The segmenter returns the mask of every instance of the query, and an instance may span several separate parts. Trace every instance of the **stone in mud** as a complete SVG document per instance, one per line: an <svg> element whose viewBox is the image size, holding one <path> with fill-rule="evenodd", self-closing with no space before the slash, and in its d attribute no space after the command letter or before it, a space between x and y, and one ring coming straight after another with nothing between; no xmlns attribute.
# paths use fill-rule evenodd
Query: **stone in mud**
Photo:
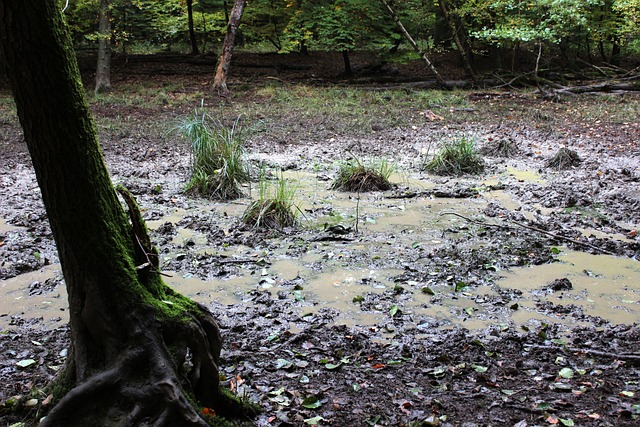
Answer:
<svg viewBox="0 0 640 427"><path fill-rule="evenodd" d="M561 278L553 281L547 285L546 289L550 291L555 292L567 290L571 290L573 287L571 282L566 278Z"/></svg>

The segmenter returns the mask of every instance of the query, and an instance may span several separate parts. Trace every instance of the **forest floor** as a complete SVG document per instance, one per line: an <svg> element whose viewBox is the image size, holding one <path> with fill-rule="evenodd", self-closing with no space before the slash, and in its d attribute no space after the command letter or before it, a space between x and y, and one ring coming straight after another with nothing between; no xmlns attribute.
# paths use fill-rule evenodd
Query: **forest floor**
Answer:
<svg viewBox="0 0 640 427"><path fill-rule="evenodd" d="M410 83L432 79L422 63L388 66L377 77L342 78L340 58L238 54L229 84L234 96L223 101L209 94L214 64L205 57L186 63L175 58L115 60L112 93L89 98L112 179L127 186L139 200L172 287L207 305L219 319L225 341L221 365L224 386L259 404L264 411L246 425L273 426L636 426L640 421L640 202L640 96L631 94L587 94L570 98L542 99L535 90L488 89L448 92L416 89ZM69 338L66 322L66 294L54 243L7 85L0 81L0 383L0 426L31 418L44 397L40 391L63 363ZM256 177L261 167L296 184L301 227L267 232L248 229L238 219L257 191L246 187L247 197L226 204L185 195L183 189L189 174L189 146L174 130L183 119L203 108L229 126L236 118L245 130L248 158ZM396 167L393 191L349 195L327 189L341 160L368 162L385 158ZM443 142L471 138L485 154L485 171L481 176L445 177L426 174L421 165ZM553 170L548 161L563 147L576 151L582 161L565 170ZM457 63L443 57L437 64L451 80L462 78ZM365 57L353 57L354 64L365 63Z"/></svg>

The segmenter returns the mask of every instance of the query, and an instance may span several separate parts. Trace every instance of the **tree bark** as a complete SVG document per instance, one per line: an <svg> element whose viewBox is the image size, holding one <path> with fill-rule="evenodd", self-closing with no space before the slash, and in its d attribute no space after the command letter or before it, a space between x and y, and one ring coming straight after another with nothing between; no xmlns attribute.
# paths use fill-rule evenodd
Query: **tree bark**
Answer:
<svg viewBox="0 0 640 427"><path fill-rule="evenodd" d="M348 50L344 50L342 51L342 55L344 66L345 72L345 76L350 77L352 77L354 73L351 64Z"/></svg>
<svg viewBox="0 0 640 427"><path fill-rule="evenodd" d="M458 29L456 24L447 7L445 0L439 0L440 8L445 19L449 27L453 37L454 42L460 54L465 70L474 83L477 83L477 77L475 72L472 66L469 58L468 51L465 47L460 38Z"/></svg>
<svg viewBox="0 0 640 427"><path fill-rule="evenodd" d="M219 96L226 97L230 95L230 91L227 86L227 77L230 66L234 46L237 32L242 16L246 4L246 0L235 0L234 5L231 11L222 50L213 83L213 89Z"/></svg>
<svg viewBox="0 0 640 427"><path fill-rule="evenodd" d="M191 55L198 55L199 51L196 38L194 26L193 9L193 0L186 0L188 16L188 24L189 32L191 47Z"/></svg>
<svg viewBox="0 0 640 427"><path fill-rule="evenodd" d="M98 142L94 124L86 101L69 35L57 0L0 0L0 55L6 70L59 255L68 293L71 336L71 346L65 366L50 388L55 405L39 426L130 425L178 426L208 426L195 404L217 410L220 415L239 407L220 394L218 368L221 340L217 323L206 308L177 293L163 283L158 271L157 254L152 247L139 211L128 191L120 190L129 208L128 217L112 185ZM184 364L189 357L191 368Z"/></svg>
<svg viewBox="0 0 640 427"><path fill-rule="evenodd" d="M405 38L410 44L415 51L420 54L422 58L425 62L434 75L439 85L444 88L448 88L446 81L442 77L433 64L428 58L425 52L421 51L419 47L415 41L408 32L393 9L386 0L380 0L387 9L396 23L399 29Z"/></svg>
<svg viewBox="0 0 640 427"><path fill-rule="evenodd" d="M111 58L111 25L110 0L100 0L99 29L99 38L98 53L96 75L95 94L109 92L111 89L110 72Z"/></svg>

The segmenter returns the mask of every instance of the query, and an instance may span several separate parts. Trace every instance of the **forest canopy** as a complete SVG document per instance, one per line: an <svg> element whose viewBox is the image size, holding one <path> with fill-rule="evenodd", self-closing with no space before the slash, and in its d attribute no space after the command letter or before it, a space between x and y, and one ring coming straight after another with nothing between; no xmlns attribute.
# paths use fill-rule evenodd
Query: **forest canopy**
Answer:
<svg viewBox="0 0 640 427"><path fill-rule="evenodd" d="M515 51L529 51L544 58L561 56L569 66L576 57L589 62L604 61L616 65L622 57L640 55L640 32L639 28L640 0L538 0L532 1L510 0L443 0L437 1L408 0L389 2L408 31L425 52L455 50L454 35L460 38L460 45L470 57L481 55L509 58ZM404 40L382 2L366 0L254 0L248 3L242 21L242 31L236 42L253 50L285 53L315 50L342 52L369 51L387 59L405 60L409 49L402 49ZM110 4L112 25L111 41L117 52L128 53L189 52L192 45L188 25L188 5L192 10L195 42L201 52L216 54L223 40L232 2L220 0L112 0ZM71 0L65 12L77 48L93 49L97 45L99 13L98 0Z"/></svg>

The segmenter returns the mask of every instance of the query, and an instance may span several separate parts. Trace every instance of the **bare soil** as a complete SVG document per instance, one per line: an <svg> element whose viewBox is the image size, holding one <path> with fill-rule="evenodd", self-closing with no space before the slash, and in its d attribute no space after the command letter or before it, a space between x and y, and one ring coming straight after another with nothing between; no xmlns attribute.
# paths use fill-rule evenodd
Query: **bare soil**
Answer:
<svg viewBox="0 0 640 427"><path fill-rule="evenodd" d="M390 157L405 168L412 168L421 148L455 135L474 134L485 149L487 168L484 176L453 179L420 175L438 185L428 191L405 185L380 195L385 198L477 198L483 191L503 190L521 205L513 211L494 201L485 208L483 221L510 226L487 226L469 221L467 225L445 231L440 245L409 248L390 242L395 257L380 259L362 247L390 236L358 234L349 229L346 236L310 228L261 233L199 210L181 220L180 226L206 234L208 247L247 247L253 252L284 250L292 259L313 251L323 254L336 246L322 247L320 241L339 246L345 266L393 267L403 272L392 279L398 286L362 296L361 310L389 314L382 324L349 327L335 324L338 312L317 305L310 315L300 315L305 303L295 292L304 288L304 277L290 281L277 294L258 288L243 296L241 304L223 304L213 299L207 304L220 321L225 342L221 363L225 386L258 403L264 411L257 419L244 421L246 425L273 426L331 425L338 426L518 426L537 425L636 426L640 421L640 321L632 311L623 323L585 314L581 306L548 302L543 295L571 289L560 277L544 289L536 305L537 312L557 318L558 322L534 322L526 326L496 324L472 331L434 319L419 319L397 307L426 285L453 284L449 297L456 297L456 282L470 289L494 283L502 271L521 266L550 265L557 261L556 247L637 260L640 255L640 125L636 117L628 120L587 119L582 110L604 104L612 112L640 105L637 95L589 95L553 101L539 99L533 92L489 89L462 93L468 106L455 110L434 105L415 113L408 126L396 126L382 117L372 121L370 128L346 133L322 117L282 113L260 118L269 128L251 135L247 144L253 162L303 171L344 158L347 154ZM177 208L189 210L207 203L183 194L181 185L188 172L188 150L163 128L195 108L190 93L206 91L212 77L212 61L204 57L187 63L169 59L159 62L132 58L115 62L114 86L138 86L149 102L92 103L105 156L114 180L124 183L138 199L148 220L164 219ZM0 105L0 219L0 276L0 283L57 263L57 255L24 142L5 88ZM17 316L0 313L4 325L0 337L0 424L5 425L35 418L45 396L40 391L63 363L69 341L68 328L27 312ZM257 95L257 88L270 84L364 85L373 90L384 90L385 78L395 77L394 83L432 79L422 64L394 65L381 76L342 79L340 57L309 56L237 55L231 81L234 98L221 102L206 95L203 104L235 111L269 101ZM162 268L214 281L255 267L255 260L234 260L197 251L204 246L193 243L179 247L171 242L177 231L170 221L153 232L155 242L167 257ZM481 302L488 312L518 310L519 289L500 289L497 296ZM482 179L501 173L507 166L538 172L548 183L511 177L490 188L482 188ZM562 146L576 151L582 162L558 173L545 165ZM29 295L55 295L65 283L61 277L29 284ZM438 64L450 77L462 78L459 65L446 56ZM22 368L17 363L30 358L35 362ZM164 101L154 102L161 91ZM436 293L430 303L439 304Z"/></svg>

